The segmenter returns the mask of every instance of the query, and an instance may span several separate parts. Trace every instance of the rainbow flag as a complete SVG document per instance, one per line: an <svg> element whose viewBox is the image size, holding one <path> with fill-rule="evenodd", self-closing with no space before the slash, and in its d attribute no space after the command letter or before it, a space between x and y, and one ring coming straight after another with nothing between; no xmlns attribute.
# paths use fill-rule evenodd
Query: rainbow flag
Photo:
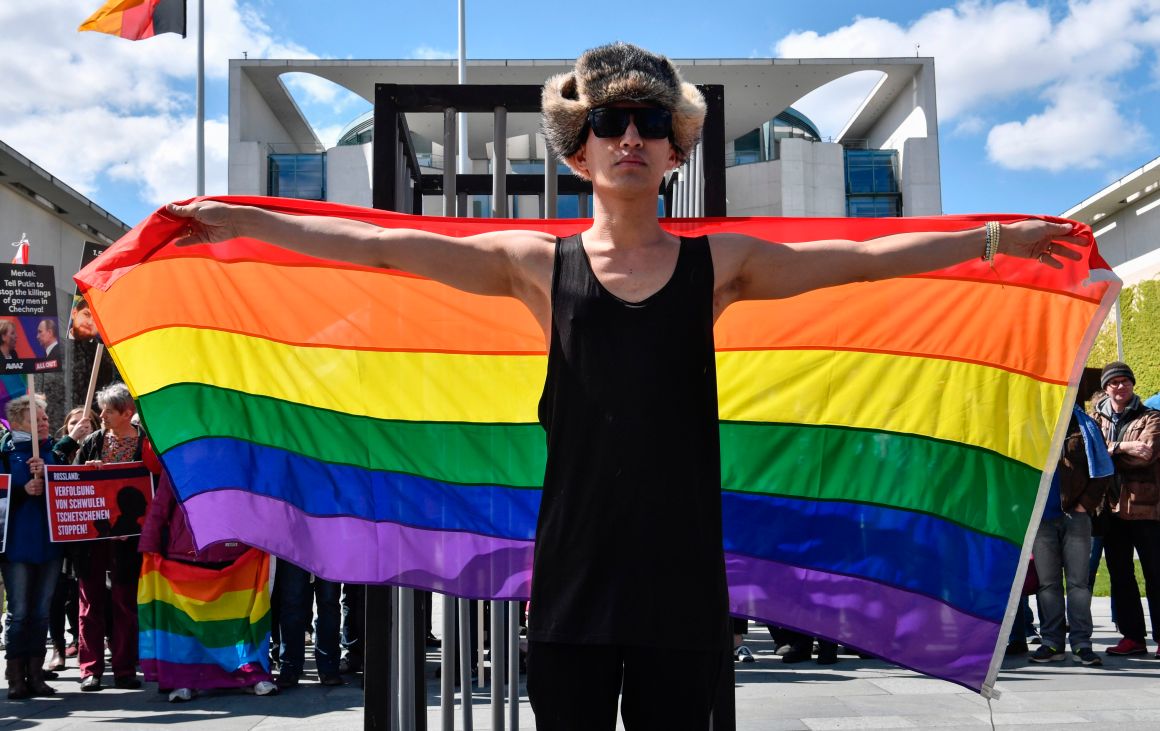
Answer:
<svg viewBox="0 0 1160 731"><path fill-rule="evenodd" d="M469 295L415 276L314 259L249 239L178 249L171 243L184 226L159 211L77 277L172 478L199 541L240 540L301 564L327 579L397 584L476 598L527 598L546 446L536 411L546 366L544 336L532 316L515 300ZM716 324L725 546L732 607L738 614L822 636L989 694L1013 604L1012 587L1025 571L1032 518L1038 514L1086 354L1119 285L1093 247L1061 271L1000 256L994 268L979 260L919 276L831 288L783 301L739 303ZM783 242L838 238L869 240L899 231L968 229L980 226L983 216L899 219L718 219L663 221L666 230L689 236L733 231ZM294 214L338 215L390 227L420 227L455 236L519 227L569 236L588 222L421 218L337 205L263 198L230 200ZM673 601L695 587L673 587Z"/></svg>
<svg viewBox="0 0 1160 731"><path fill-rule="evenodd" d="M270 606L268 586L270 565L269 554L251 548L231 565L219 570L166 559L155 553L145 553L138 590L139 641L140 662L146 681L158 682L160 687L201 689L249 687L262 680L269 680Z"/></svg>

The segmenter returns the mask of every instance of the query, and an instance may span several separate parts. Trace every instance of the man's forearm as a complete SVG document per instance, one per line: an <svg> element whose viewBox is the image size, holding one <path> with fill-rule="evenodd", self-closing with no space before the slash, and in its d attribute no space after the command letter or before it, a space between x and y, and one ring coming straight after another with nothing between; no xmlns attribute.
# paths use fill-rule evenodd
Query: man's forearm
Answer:
<svg viewBox="0 0 1160 731"><path fill-rule="evenodd" d="M982 258L986 243L985 226L964 231L950 232L915 232L899 234L865 242L861 245L873 254L865 257L868 269L865 278L869 280L878 280L938 270L975 258Z"/></svg>
<svg viewBox="0 0 1160 731"><path fill-rule="evenodd" d="M257 239L300 253L321 258L339 259L368 266L383 266L386 260L384 248L380 239L381 228L364 222L341 218L316 216L298 216L274 212L255 207L237 207L233 213L238 234L245 237Z"/></svg>

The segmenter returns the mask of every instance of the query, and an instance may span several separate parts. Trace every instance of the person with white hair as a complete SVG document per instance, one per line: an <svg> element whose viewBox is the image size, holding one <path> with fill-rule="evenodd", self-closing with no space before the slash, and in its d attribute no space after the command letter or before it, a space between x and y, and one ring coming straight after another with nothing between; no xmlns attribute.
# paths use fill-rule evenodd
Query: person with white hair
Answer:
<svg viewBox="0 0 1160 731"><path fill-rule="evenodd" d="M37 435L32 435L31 416L34 401L26 395L9 401L6 406L6 414L11 430L0 438L0 458L4 472L10 473L8 533L0 568L7 591L10 622L6 634L6 675L9 699L16 700L53 695L56 691L47 684L44 668L50 606L63 559L59 544L51 542L45 494L45 464L55 464L44 398L35 397ZM41 457L34 457L32 451L34 437L39 443Z"/></svg>

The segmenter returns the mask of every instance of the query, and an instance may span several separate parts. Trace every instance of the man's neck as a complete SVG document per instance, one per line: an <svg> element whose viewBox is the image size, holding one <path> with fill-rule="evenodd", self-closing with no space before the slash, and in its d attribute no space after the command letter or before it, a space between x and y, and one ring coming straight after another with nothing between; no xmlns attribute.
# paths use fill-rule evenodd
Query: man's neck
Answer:
<svg viewBox="0 0 1160 731"><path fill-rule="evenodd" d="M655 197L617 198L604 197L598 198L594 196L593 224L585 234L585 241L607 243L619 249L631 249L653 245L665 239L666 235L660 226L657 217Z"/></svg>

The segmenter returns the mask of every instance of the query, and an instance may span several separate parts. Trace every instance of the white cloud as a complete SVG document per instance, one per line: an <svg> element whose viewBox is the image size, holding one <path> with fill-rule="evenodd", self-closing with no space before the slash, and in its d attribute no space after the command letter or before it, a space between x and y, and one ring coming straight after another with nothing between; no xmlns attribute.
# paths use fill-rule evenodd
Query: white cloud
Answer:
<svg viewBox="0 0 1160 731"><path fill-rule="evenodd" d="M885 74L875 71L860 71L840 78L813 91L794 103L794 108L807 116L816 125L823 140L836 138L870 92Z"/></svg>
<svg viewBox="0 0 1160 731"><path fill-rule="evenodd" d="M340 110L365 101L361 97L342 86L319 76L310 73L300 72L282 74L281 78L286 84L292 94L297 100L312 104L322 104Z"/></svg>
<svg viewBox="0 0 1160 731"><path fill-rule="evenodd" d="M961 136L971 136L976 135L982 132L986 129L986 122L981 116L968 114L959 118L951 133L952 135Z"/></svg>
<svg viewBox="0 0 1160 731"><path fill-rule="evenodd" d="M1108 159L1129 153L1138 148L1147 136L1142 125L1125 119L1110 100L1101 97L1085 84L1059 84L1048 93L1052 103L1042 112L1023 120L1004 123L991 128L987 138L988 159L1004 167L1017 170L1040 169L1056 172L1071 168L1097 169Z"/></svg>
<svg viewBox="0 0 1160 731"><path fill-rule="evenodd" d="M329 148L336 146L339 138L346 126L345 124L332 124L328 125L324 125L316 129L316 134L323 146Z"/></svg>
<svg viewBox="0 0 1160 731"><path fill-rule="evenodd" d="M0 2L0 28L21 30L6 34L0 61L0 108L17 112L0 115L0 138L84 194L93 195L103 177L136 185L142 200L152 205L195 194L195 162L194 81L196 74L196 13L190 13L189 38L166 34L137 43L94 32L77 33L76 28L100 3L71 0L39 0L33 3ZM206 0L206 77L213 81L227 78L229 58L304 58L316 57L303 47L277 38L257 12L241 5L241 0ZM212 119L206 125L207 193L226 193L228 135L225 119ZM305 83L303 93L341 102L337 94L319 84Z"/></svg>
<svg viewBox="0 0 1160 731"><path fill-rule="evenodd" d="M453 59L457 58L457 53L440 49L425 45L421 45L413 50L410 55L410 58L424 60Z"/></svg>
<svg viewBox="0 0 1160 731"><path fill-rule="evenodd" d="M824 35L811 31L791 33L775 44L775 53L787 57L894 57L914 55L917 44L921 55L935 57L940 121L962 119L955 133L979 133L986 119L1000 118L989 143L998 145L1017 137L1026 137L1031 129L1048 137L1037 138L1035 148L1044 151L1055 149L1059 154L1040 157L1004 155L995 159L999 165L1018 158L1021 165L1056 169L1052 161L1072 155L1063 148L1075 142L1069 126L1059 119L1063 108L1050 89L1083 87L1087 106L1101 111L1104 129L1140 141L1141 129L1126 122L1118 108L1118 77L1131 70L1160 48L1160 4L1154 0L1072 0L1061 18L1054 19L1046 3L1034 6L1023 0L1008 0L992 3L964 0L951 7L928 12L906 27L880 18L862 18ZM1004 103L1030 95L1052 100L1047 108L1021 121L1002 120ZM1109 148L1124 151L1128 146L1112 143ZM1108 149L1107 140L1096 142ZM1075 125L1083 124L1081 113Z"/></svg>

